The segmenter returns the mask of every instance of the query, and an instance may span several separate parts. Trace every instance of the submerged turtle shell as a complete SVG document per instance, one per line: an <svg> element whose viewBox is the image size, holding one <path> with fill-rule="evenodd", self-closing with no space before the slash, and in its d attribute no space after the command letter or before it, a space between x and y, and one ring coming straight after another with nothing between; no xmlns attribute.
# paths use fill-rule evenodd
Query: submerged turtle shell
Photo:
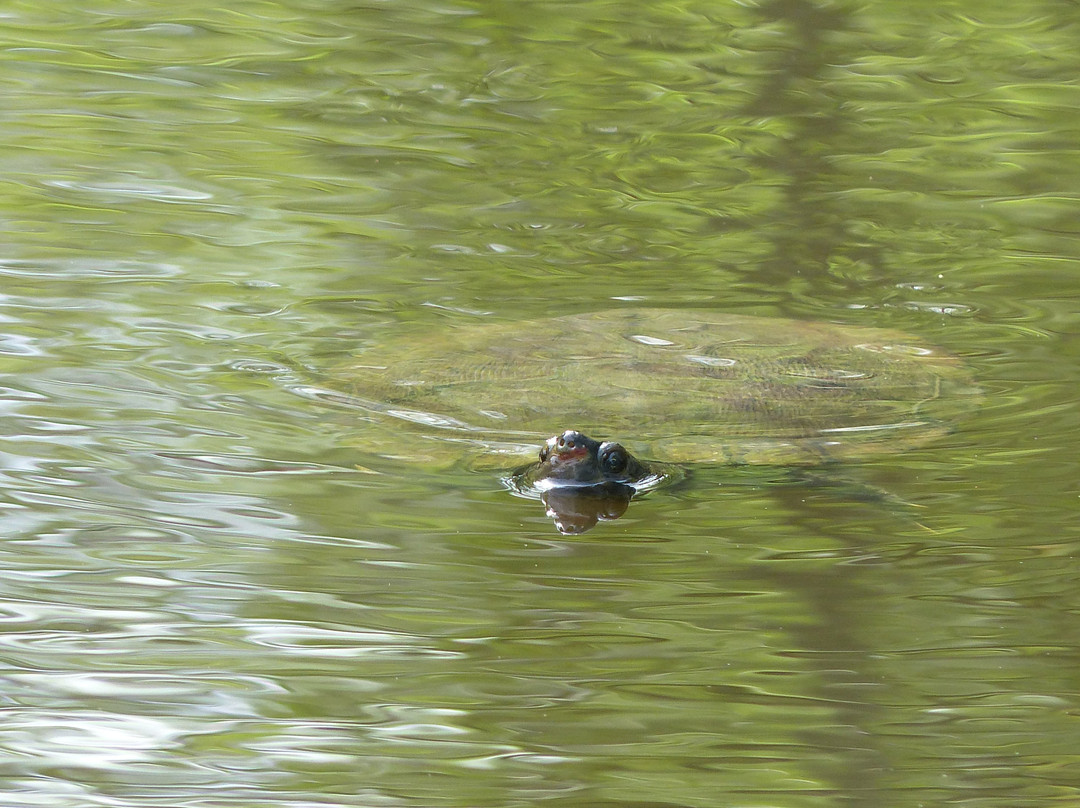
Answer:
<svg viewBox="0 0 1080 808"><path fill-rule="evenodd" d="M351 384L347 401L370 412L373 420L410 425L410 430L397 429L380 444L385 455L417 456L417 441L405 437L408 430L429 441L450 442L459 454L533 453L548 436L573 428L602 440L618 440L643 458L674 462L805 464L904 449L931 441L948 431L948 422L972 406L970 377L956 360L908 335L893 331L693 310L632 309L580 314L526 322L486 323L437 331L429 328L365 350L345 372Z"/></svg>

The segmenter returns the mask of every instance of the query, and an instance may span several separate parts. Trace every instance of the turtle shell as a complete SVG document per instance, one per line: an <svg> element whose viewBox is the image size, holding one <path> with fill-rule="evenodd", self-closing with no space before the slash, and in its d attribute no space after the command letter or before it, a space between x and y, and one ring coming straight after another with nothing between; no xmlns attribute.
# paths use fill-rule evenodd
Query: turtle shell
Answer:
<svg viewBox="0 0 1080 808"><path fill-rule="evenodd" d="M599 439L617 440L643 458L679 463L808 464L901 450L926 443L946 433L952 421L970 407L976 389L964 367L954 358L912 336L895 331L697 310L640 308L578 314L521 322L487 322L442 330L413 330L365 349L339 374L348 386L335 385L375 423L404 425L380 439L381 454L419 459L432 454L433 447L473 456L532 453L551 435L573 428Z"/></svg>

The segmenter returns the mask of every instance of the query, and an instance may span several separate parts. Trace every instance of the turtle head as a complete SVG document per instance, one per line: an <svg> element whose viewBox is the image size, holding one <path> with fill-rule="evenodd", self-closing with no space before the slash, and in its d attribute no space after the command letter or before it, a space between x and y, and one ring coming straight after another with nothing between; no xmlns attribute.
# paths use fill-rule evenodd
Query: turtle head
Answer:
<svg viewBox="0 0 1080 808"><path fill-rule="evenodd" d="M601 520L612 520L620 517L635 494L657 487L663 482L677 477L677 468L664 464L648 464L637 459L618 443L597 441L576 430L569 430L548 439L540 449L538 461L518 470L507 481L510 488L526 496L539 498L545 505L559 532L568 534L585 532Z"/></svg>
<svg viewBox="0 0 1080 808"><path fill-rule="evenodd" d="M551 488L563 486L588 486L609 483L621 483L631 485L648 474L648 470L618 443L597 441L575 430L568 430L561 434L551 437L540 449L538 463L529 470L530 483L540 488Z"/></svg>

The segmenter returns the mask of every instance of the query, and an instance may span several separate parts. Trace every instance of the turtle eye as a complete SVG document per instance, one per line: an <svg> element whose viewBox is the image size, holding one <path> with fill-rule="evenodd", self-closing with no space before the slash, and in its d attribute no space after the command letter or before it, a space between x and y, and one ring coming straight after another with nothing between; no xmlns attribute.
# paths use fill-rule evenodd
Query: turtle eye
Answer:
<svg viewBox="0 0 1080 808"><path fill-rule="evenodd" d="M598 453L598 459L600 465L604 472L615 474L623 472L627 466L628 456L624 448L619 444L611 442L602 444Z"/></svg>

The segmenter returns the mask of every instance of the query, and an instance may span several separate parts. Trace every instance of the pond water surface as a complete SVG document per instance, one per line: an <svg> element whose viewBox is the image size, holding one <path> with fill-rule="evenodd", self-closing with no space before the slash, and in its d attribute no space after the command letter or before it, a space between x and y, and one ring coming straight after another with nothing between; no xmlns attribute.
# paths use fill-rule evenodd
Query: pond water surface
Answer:
<svg viewBox="0 0 1080 808"><path fill-rule="evenodd" d="M1073 2L635 2L323 1L11 3L2 14L0 403L4 406L0 515L0 803L11 808L329 806L968 806L1074 805L1080 782L1079 412L1080 356L1080 9ZM825 484L775 468L701 467L583 535L560 535L538 502L510 495L497 470L398 459L370 413L320 395L358 350L416 333L641 305L700 309L900 329L963 358L983 393L952 433L922 448L847 465Z"/></svg>

